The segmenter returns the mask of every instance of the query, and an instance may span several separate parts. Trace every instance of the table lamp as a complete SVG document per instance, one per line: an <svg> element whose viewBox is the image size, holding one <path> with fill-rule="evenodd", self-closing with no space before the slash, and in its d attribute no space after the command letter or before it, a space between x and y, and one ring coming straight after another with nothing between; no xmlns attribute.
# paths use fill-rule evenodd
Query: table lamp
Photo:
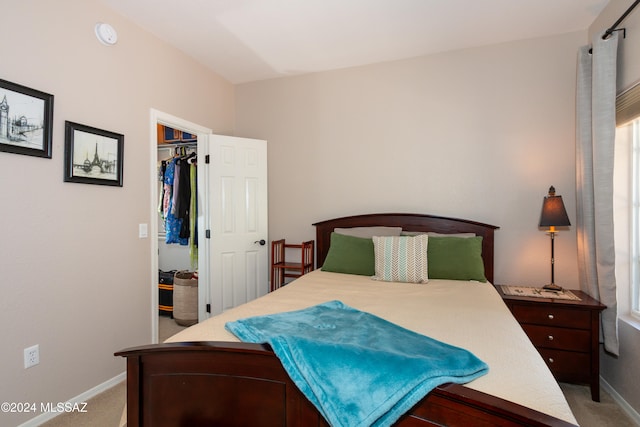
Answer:
<svg viewBox="0 0 640 427"><path fill-rule="evenodd" d="M554 238L556 231L557 233L556 227L571 225L561 196L555 196L555 188L551 185L548 195L544 197L539 227L549 227L548 232L551 238L551 282L543 287L543 289L561 291L562 287L554 283Z"/></svg>

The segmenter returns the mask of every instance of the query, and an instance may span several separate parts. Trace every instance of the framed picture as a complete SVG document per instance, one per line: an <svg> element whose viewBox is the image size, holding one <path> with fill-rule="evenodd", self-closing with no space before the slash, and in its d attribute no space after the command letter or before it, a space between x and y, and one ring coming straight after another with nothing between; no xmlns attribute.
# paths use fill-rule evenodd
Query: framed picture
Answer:
<svg viewBox="0 0 640 427"><path fill-rule="evenodd" d="M72 122L66 120L65 125L65 171L64 182L70 182L114 186L123 186L123 153L124 135L99 129L93 127Z"/></svg>
<svg viewBox="0 0 640 427"><path fill-rule="evenodd" d="M52 139L53 105L54 96L43 92L0 79L0 151L47 158L52 158Z"/></svg>

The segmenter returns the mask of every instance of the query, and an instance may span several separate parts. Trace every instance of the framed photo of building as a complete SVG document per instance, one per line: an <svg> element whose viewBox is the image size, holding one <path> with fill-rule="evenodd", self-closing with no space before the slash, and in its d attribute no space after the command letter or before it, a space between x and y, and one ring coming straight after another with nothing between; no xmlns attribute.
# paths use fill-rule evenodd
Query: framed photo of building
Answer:
<svg viewBox="0 0 640 427"><path fill-rule="evenodd" d="M52 152L53 95L0 79L0 151L39 157L52 158Z"/></svg>
<svg viewBox="0 0 640 427"><path fill-rule="evenodd" d="M65 125L65 169L64 182L70 182L123 187L123 153L124 135L72 122L66 120Z"/></svg>

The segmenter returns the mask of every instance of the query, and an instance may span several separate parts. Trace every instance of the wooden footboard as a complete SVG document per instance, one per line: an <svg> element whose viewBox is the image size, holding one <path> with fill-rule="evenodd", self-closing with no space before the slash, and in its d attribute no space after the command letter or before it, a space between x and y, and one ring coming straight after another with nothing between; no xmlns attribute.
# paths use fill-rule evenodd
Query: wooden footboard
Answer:
<svg viewBox="0 0 640 427"><path fill-rule="evenodd" d="M167 426L298 426L303 427L328 425L316 408L308 401L291 380L275 355L266 345L222 342L186 342L180 343L150 345L126 349L115 354L127 358L127 427L150 426L156 427ZM456 384L448 384L436 388L398 421L397 426L573 426L568 423L510 402Z"/></svg>

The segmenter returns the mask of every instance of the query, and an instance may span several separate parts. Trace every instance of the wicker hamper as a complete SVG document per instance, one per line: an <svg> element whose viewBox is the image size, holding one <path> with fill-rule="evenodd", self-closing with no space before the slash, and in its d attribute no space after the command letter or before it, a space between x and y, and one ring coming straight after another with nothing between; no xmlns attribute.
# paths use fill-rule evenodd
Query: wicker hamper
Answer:
<svg viewBox="0 0 640 427"><path fill-rule="evenodd" d="M198 280L193 278L193 272L187 271L179 271L175 273L173 287L173 317L178 324L184 326L190 326L198 322Z"/></svg>

